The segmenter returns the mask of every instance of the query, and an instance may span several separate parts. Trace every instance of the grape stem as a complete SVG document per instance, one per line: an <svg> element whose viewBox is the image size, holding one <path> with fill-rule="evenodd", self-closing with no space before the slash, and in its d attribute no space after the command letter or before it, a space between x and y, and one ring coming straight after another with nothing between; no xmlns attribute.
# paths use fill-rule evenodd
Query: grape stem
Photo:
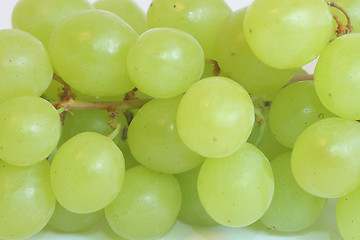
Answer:
<svg viewBox="0 0 360 240"><path fill-rule="evenodd" d="M110 134L106 137L110 138L112 141L118 136L119 132L120 134L121 124L117 123L115 130Z"/></svg>
<svg viewBox="0 0 360 240"><path fill-rule="evenodd" d="M267 124L263 115L264 107L258 105L259 108L255 108L254 110L256 118L257 125L258 123L260 127L259 130L259 134L257 134L257 138L255 139L254 144L255 145L257 146L261 141L262 140L265 133L266 126Z"/></svg>
<svg viewBox="0 0 360 240"><path fill-rule="evenodd" d="M348 34L352 32L352 26L350 17L346 10L344 9L339 5L331 1L330 0L327 4L332 7L339 9L346 17L347 19L347 23L346 27L344 26L339 17L339 16L334 13L332 13L333 18L334 18L338 25L336 32L337 37L339 37L343 35Z"/></svg>
<svg viewBox="0 0 360 240"><path fill-rule="evenodd" d="M296 82L307 80L314 80L314 75L312 74L303 74L301 75L295 75L286 85L286 86Z"/></svg>
<svg viewBox="0 0 360 240"><path fill-rule="evenodd" d="M54 80L60 83L64 86L63 88L63 92L61 96L61 100L63 101L67 101L74 98L74 94L73 94L70 86L60 77L54 73L53 76L53 80Z"/></svg>
<svg viewBox="0 0 360 240"><path fill-rule="evenodd" d="M220 67L219 66L217 61L210 59L205 59L205 63L209 63L214 65L213 76L219 76L221 71Z"/></svg>

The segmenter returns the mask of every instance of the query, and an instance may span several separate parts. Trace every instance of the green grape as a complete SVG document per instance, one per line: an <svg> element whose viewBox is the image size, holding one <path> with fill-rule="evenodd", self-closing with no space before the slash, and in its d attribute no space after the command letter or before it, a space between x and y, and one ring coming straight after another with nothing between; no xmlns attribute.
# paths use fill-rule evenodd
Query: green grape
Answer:
<svg viewBox="0 0 360 240"><path fill-rule="evenodd" d="M131 0L99 0L92 5L97 9L106 10L114 13L120 17L132 27L139 35L141 34L147 30L147 26L145 14L141 8L134 2Z"/></svg>
<svg viewBox="0 0 360 240"><path fill-rule="evenodd" d="M125 171L123 155L119 149L109 138L94 132L85 132L77 135L69 140L61 146L55 155L51 167L51 182L54 193L59 203L68 210L77 213L82 214L94 212L103 208L112 202L118 193L123 183L124 175Z"/></svg>
<svg viewBox="0 0 360 240"><path fill-rule="evenodd" d="M264 154L254 146L246 142L238 151L229 156L221 158L207 158L201 168L198 179L198 192L200 200L206 211L214 220L223 225L234 227L241 227L249 225L256 221L263 215L270 205L274 190L274 180L272 170L270 165Z"/></svg>
<svg viewBox="0 0 360 240"><path fill-rule="evenodd" d="M184 32L174 29L166 28L150 29L140 36L136 44L129 51L127 64L129 73L132 81L137 88L144 93L153 97L166 98L174 97L184 92L195 82L199 80L203 72L205 60L203 51L198 42L190 35Z"/></svg>
<svg viewBox="0 0 360 240"><path fill-rule="evenodd" d="M360 184L360 123L354 121L337 118L328 118L315 123L306 129L298 138L294 146L292 155L291 166L294 177L297 183L306 191L313 195L325 198L335 198L343 196L356 189Z"/></svg>
<svg viewBox="0 0 360 240"><path fill-rule="evenodd" d="M289 152L281 155L272 161L271 164L274 176L275 188L273 199L269 208L260 220L265 225L270 229L283 232L293 232L300 231L309 227L320 217L327 203L327 199L314 196L304 191L296 182L291 171L291 152Z"/></svg>
<svg viewBox="0 0 360 240"><path fill-rule="evenodd" d="M200 201L198 194L197 186L197 182L199 173L201 166L199 166L191 170L177 175L176 177L180 185L182 192L182 202L179 219L187 223L194 225L209 226L213 226L218 225L206 212Z"/></svg>
<svg viewBox="0 0 360 240"><path fill-rule="evenodd" d="M194 84L187 92L182 99L179 106L177 114L177 126L180 137L183 141L190 149L199 154L206 157L221 157L229 155L237 150L248 138L253 127L254 121L254 108L251 99L242 86L235 82L225 77L211 77L202 80Z"/></svg>
<svg viewBox="0 0 360 240"><path fill-rule="evenodd" d="M338 199L336 207L336 220L337 226L344 240L349 240L360 239L360 208L359 204L360 200L360 187L358 189L351 193L345 196Z"/></svg>
<svg viewBox="0 0 360 240"><path fill-rule="evenodd" d="M17 2L17 3L13 11L12 16L12 24L13 28L20 29L30 33L40 40L47 49L48 47L49 41L51 33L55 26L68 17L82 10L87 10L92 8L91 4L86 0L60 0L62 1L54 0L21 0Z"/></svg>
<svg viewBox="0 0 360 240"><path fill-rule="evenodd" d="M73 88L85 94L93 96L105 97L118 96L130 90L134 87L129 78L126 67L126 60L128 51L131 45L136 42L137 36L134 30L119 17L112 13L100 10L87 10L74 15L61 22L53 31L49 43L49 52L55 69L58 75Z"/></svg>
<svg viewBox="0 0 360 240"><path fill-rule="evenodd" d="M336 4L337 4L346 10L351 20L352 30L353 33L360 33L360 2L357 0L336 0ZM347 24L347 20L345 14L336 8L331 8L332 13L333 12L340 17L341 22L346 26ZM334 21L334 31L336 30L338 26L335 20Z"/></svg>
<svg viewBox="0 0 360 240"><path fill-rule="evenodd" d="M50 101L61 101L61 94L62 96L64 86L60 83L58 81L52 80L49 86L44 93L44 95L48 98L52 100Z"/></svg>
<svg viewBox="0 0 360 240"><path fill-rule="evenodd" d="M61 204L57 203L53 214L48 224L57 230L65 232L79 232L87 229L98 222L103 218L104 214L104 210L102 209L96 212L91 213L87 214L77 214L70 211L61 206Z"/></svg>
<svg viewBox="0 0 360 240"><path fill-rule="evenodd" d="M249 7L245 15L244 22L244 32L246 40L254 54L267 65L281 69L285 69L301 67L316 58L329 42L333 32L333 20L331 12L327 4L322 0L305 0L299 1L277 0L255 0Z"/></svg>
<svg viewBox="0 0 360 240"><path fill-rule="evenodd" d="M313 81L303 81L294 83L281 90L276 96L271 106L269 114L269 125L271 130L274 134L279 142L291 149L299 135L308 127L314 123L324 118L333 117L334 115L327 110L322 104L316 93Z"/></svg>
<svg viewBox="0 0 360 240"><path fill-rule="evenodd" d="M61 125L60 118L55 108L47 101L39 97L26 96L28 97L20 97L12 99L0 105L0 159L13 165L22 166L32 165L44 159L50 155L56 147L60 137L61 129Z"/></svg>
<svg viewBox="0 0 360 240"><path fill-rule="evenodd" d="M110 226L115 233L127 239L140 239L155 238L160 236L167 232L174 224L178 215L181 205L181 190L179 184L173 175L160 173L150 170L143 166L137 166L126 171L124 185L117 197L110 205L105 208L105 215Z"/></svg>
<svg viewBox="0 0 360 240"><path fill-rule="evenodd" d="M53 75L53 71L49 56L40 41L28 33L19 30L9 29L4 30L0 30L0 104L10 99L22 96L39 96L43 94L49 85Z"/></svg>
<svg viewBox="0 0 360 240"><path fill-rule="evenodd" d="M51 189L49 175L50 167L48 162L42 161L32 166L24 167L19 167L8 164L0 160L0 239L20 239L27 238L39 232L48 222L54 210L56 201Z"/></svg>
<svg viewBox="0 0 360 240"><path fill-rule="evenodd" d="M272 92L280 89L294 76L298 69L292 69L280 70L264 64L252 53L245 39L243 31L243 25L246 8L243 8L233 13L231 17L226 21L221 31L218 33L216 46L217 52L217 59L221 69L225 75L241 84L249 93L252 96L259 96L263 97Z"/></svg>
<svg viewBox="0 0 360 240"><path fill-rule="evenodd" d="M156 171L174 174L187 171L201 164L204 158L190 150L181 140L178 134L175 124L177 109L182 96L169 99L156 99L149 102L143 106L134 118L131 123L128 130L128 140L130 150L137 161L149 168Z"/></svg>
<svg viewBox="0 0 360 240"><path fill-rule="evenodd" d="M358 94L360 90L360 85L358 80L360 76L359 67L360 61L359 57L360 51L357 47L360 43L360 33L355 33L353 34L345 35L333 41L322 53L315 68L314 81L316 91L321 101L325 107L335 114L343 118L354 120L360 119L360 101L358 101Z"/></svg>
<svg viewBox="0 0 360 240"><path fill-rule="evenodd" d="M195 37L202 47L205 53L206 58L215 59L216 57L216 48L215 44L216 40L216 36L224 22L231 14L231 8L222 0L196 0L198 1L190 0L153 0L147 12L147 20L149 28L162 27L166 27L175 28L186 32Z"/></svg>

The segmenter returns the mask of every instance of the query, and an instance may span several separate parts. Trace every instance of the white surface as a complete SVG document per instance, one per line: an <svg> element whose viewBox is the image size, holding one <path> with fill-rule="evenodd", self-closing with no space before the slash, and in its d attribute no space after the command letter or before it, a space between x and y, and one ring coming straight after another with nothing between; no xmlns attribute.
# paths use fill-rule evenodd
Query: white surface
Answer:
<svg viewBox="0 0 360 240"><path fill-rule="evenodd" d="M235 239L246 240L340 240L342 239L337 229L335 221L335 210L336 200L330 200L321 218L309 229L296 234L285 234L274 232L269 230L260 223L256 223L246 228L232 228L220 227L204 228L198 227L194 228L183 224L181 222L177 222L172 230L160 239L163 240L231 240ZM77 234L64 234L55 232L48 228L46 228L40 233L31 238L33 240L66 240L99 239L103 240L110 239L122 239L113 233L107 225L105 219L102 222L85 232ZM11 11L18 0L0 0L0 29L4 29L11 28ZM251 0L225 0L234 11L251 3ZM134 0L146 11L152 0ZM304 67L305 70L312 74L316 62L314 62ZM90 0L90 2L95 2L95 0Z"/></svg>

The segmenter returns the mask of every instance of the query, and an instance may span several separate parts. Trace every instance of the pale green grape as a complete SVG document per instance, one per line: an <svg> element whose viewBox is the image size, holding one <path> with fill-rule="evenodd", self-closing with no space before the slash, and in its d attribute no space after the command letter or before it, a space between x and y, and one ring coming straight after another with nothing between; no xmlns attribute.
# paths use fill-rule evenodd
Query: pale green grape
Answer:
<svg viewBox="0 0 360 240"><path fill-rule="evenodd" d="M251 99L242 86L235 82L225 77L211 77L202 80L194 84L183 97L180 103L177 114L177 126L180 137L183 141L190 149L199 154L206 157L221 157L229 155L237 150L248 138L253 127L254 121L254 108Z"/></svg>
<svg viewBox="0 0 360 240"><path fill-rule="evenodd" d="M244 32L246 40L255 55L266 64L273 67L281 69L286 69L300 67L315 59L326 46L328 44L333 32L333 21L331 12L327 4L322 0L305 0L299 1L277 0L255 0L249 7L245 15L244 22Z"/></svg>
<svg viewBox="0 0 360 240"><path fill-rule="evenodd" d="M343 196L356 189L360 184L360 123L339 118L328 118L315 123L306 129L298 138L294 146L292 155L291 166L294 177L297 183L306 191L313 195L326 198L335 198Z"/></svg>
<svg viewBox="0 0 360 240"><path fill-rule="evenodd" d="M131 0L99 0L92 5L97 9L106 10L114 13L120 17L132 27L139 35L141 34L147 30L147 26L145 14L141 8L134 2Z"/></svg>
<svg viewBox="0 0 360 240"><path fill-rule="evenodd" d="M50 101L60 101L61 99L61 94L62 96L64 86L60 83L58 81L52 80L49 86L44 93L44 95L48 98L52 100Z"/></svg>
<svg viewBox="0 0 360 240"><path fill-rule="evenodd" d="M241 84L249 93L252 96L259 96L263 97L272 92L280 89L294 76L297 71L297 69L280 70L269 66L261 62L251 51L245 39L243 31L243 25L246 8L243 8L233 13L231 17L226 21L221 31L218 32L216 47L217 51L217 59L221 69L225 75Z"/></svg>
<svg viewBox="0 0 360 240"><path fill-rule="evenodd" d="M93 96L107 97L120 95L130 90L134 87L129 78L126 67L126 60L128 51L131 45L136 42L137 36L134 30L119 17L112 13L100 10L87 10L74 15L61 22L53 31L49 43L49 52L55 69L59 76L72 87L85 94Z"/></svg>
<svg viewBox="0 0 360 240"><path fill-rule="evenodd" d="M51 169L51 184L56 198L61 205L70 211L81 214L89 213L97 211L103 208L112 202L118 193L123 183L125 169L123 155L116 145L108 138L95 132L86 132L77 135L69 140L59 148L52 162Z"/></svg>
<svg viewBox="0 0 360 240"><path fill-rule="evenodd" d="M198 181L198 191L200 200L206 211L214 220L223 225L234 227L241 227L249 225L256 221L263 215L270 205L274 190L274 180L271 167L267 159L263 153L254 146L246 142L238 151L229 156L221 158L210 158L206 159L200 170Z"/></svg>
<svg viewBox="0 0 360 240"><path fill-rule="evenodd" d="M270 229L283 232L293 232L300 231L309 227L320 217L327 203L327 199L314 196L304 191L296 182L291 171L291 152L283 154L272 161L271 164L274 176L275 184L275 189L273 198L269 208L261 219L261 222L267 226Z"/></svg>
<svg viewBox="0 0 360 240"><path fill-rule="evenodd" d="M347 14L348 13L351 20L352 30L352 32L356 33L360 33L360 1L356 0L336 0L336 4L337 4L346 10ZM347 22L346 16L345 16L343 12L342 12L336 8L331 8L331 11L338 15L340 18L342 23L346 26ZM337 27L338 26L334 20L334 27L335 31Z"/></svg>
<svg viewBox="0 0 360 240"><path fill-rule="evenodd" d="M356 120L360 119L360 101L358 101L358 97L360 90L360 84L358 80L360 77L359 65L360 61L359 57L360 51L358 47L360 43L360 33L355 33L353 34L345 35L333 41L322 53L315 68L314 81L316 91L321 101L327 109L339 116L347 119Z"/></svg>
<svg viewBox="0 0 360 240"><path fill-rule="evenodd" d="M48 222L55 208L56 201L51 189L49 175L50 167L48 162L42 161L32 166L24 167L19 167L13 166L0 160L0 239L18 239L27 238L39 232Z"/></svg>
<svg viewBox="0 0 360 240"><path fill-rule="evenodd" d="M57 230L65 232L77 232L82 231L90 227L98 222L103 218L104 214L104 210L102 209L96 212L91 213L87 214L77 214L70 211L61 206L61 204L57 203L53 214L48 224Z"/></svg>
<svg viewBox="0 0 360 240"><path fill-rule="evenodd" d="M41 161L51 154L55 148L60 138L61 126L60 118L55 108L47 101L39 97L28 96L15 98L0 105L0 159L1 159L13 165L24 166L31 165Z"/></svg>
<svg viewBox="0 0 360 240"><path fill-rule="evenodd" d="M222 0L196 0L198 1L190 0L153 0L147 12L147 20L149 28L162 27L167 27L179 29L188 33L195 37L199 42L205 53L206 58L215 59L216 57L216 47L215 45L217 33L221 30L221 27L226 20L231 14L231 8Z"/></svg>
<svg viewBox="0 0 360 240"><path fill-rule="evenodd" d="M174 29L166 28L150 29L140 36L136 44L129 51L127 64L129 73L132 81L139 90L150 96L162 98L168 98L176 96L184 92L195 82L199 80L203 72L205 60L203 51L198 42L190 35L184 32Z"/></svg>
<svg viewBox="0 0 360 240"><path fill-rule="evenodd" d="M30 33L36 37L43 43L47 49L51 33L55 26L68 17L82 10L87 10L92 8L91 4L86 0L21 0L17 2L17 3L13 11L12 16L12 26L17 29L21 29Z"/></svg>
<svg viewBox="0 0 360 240"><path fill-rule="evenodd" d="M359 206L360 198L360 188L351 193L343 197L339 198L336 207L336 220L337 226L344 240L349 240L360 239L360 204Z"/></svg>
<svg viewBox="0 0 360 240"><path fill-rule="evenodd" d="M190 150L181 140L178 134L175 124L177 110L181 97L175 97L177 98L165 99L156 99L149 102L143 106L133 119L128 130L128 141L131 152L137 161L149 168L156 171L174 174L187 171L199 165L205 158Z"/></svg>
<svg viewBox="0 0 360 240"><path fill-rule="evenodd" d="M213 220L206 212L200 201L198 194L197 186L197 182L199 173L201 166L199 166L191 170L180 174L175 175L180 185L182 192L182 203L179 216L180 220L193 225L210 226L214 226L219 224Z"/></svg>
<svg viewBox="0 0 360 240"><path fill-rule="evenodd" d="M42 44L36 38L29 34L19 30L9 29L7 30L0 30L0 104L5 101L20 96L39 96L43 94L49 85L53 75L53 71L49 56Z"/></svg>
<svg viewBox="0 0 360 240"><path fill-rule="evenodd" d="M143 239L159 237L168 231L174 224L178 215L181 205L181 190L179 184L173 175L160 173L150 170L143 166L137 166L126 171L124 185L117 197L110 205L105 208L105 215L110 226L115 233L127 239Z"/></svg>
<svg viewBox="0 0 360 240"><path fill-rule="evenodd" d="M301 82L297 82L282 89L276 96L271 106L269 114L269 125L271 130L279 141L284 145L290 148L292 148L298 136L308 127L314 123L322 119L335 116L327 110L322 104L316 93L313 81L303 81Z"/></svg>

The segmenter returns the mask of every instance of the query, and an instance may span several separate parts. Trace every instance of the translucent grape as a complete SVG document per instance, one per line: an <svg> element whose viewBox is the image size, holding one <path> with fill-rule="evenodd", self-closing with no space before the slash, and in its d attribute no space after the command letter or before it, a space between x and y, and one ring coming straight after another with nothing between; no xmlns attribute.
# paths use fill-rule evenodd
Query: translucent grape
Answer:
<svg viewBox="0 0 360 240"><path fill-rule="evenodd" d="M108 138L97 133L91 132L86 132L77 135L69 140L59 148L52 162L51 169L51 182L54 193L59 203L68 210L77 213L82 214L94 212L103 208L112 202L118 193L123 183L125 169L123 155L116 145Z"/></svg>
<svg viewBox="0 0 360 240"><path fill-rule="evenodd" d="M215 59L216 57L216 48L215 43L217 34L223 24L231 14L231 8L222 0L199 0L195 1L191 0L179 0L175 1L163 0L153 0L147 12L147 20L149 28L163 27L167 27L179 29L188 33L195 37L199 42L205 53L206 58Z"/></svg>
<svg viewBox="0 0 360 240"><path fill-rule="evenodd" d="M359 66L360 62L359 56L360 52L359 48L357 47L360 43L360 33L355 33L353 34L345 35L333 41L322 53L315 68L314 81L316 91L321 101L325 107L335 114L341 117L353 120L357 120L360 119L360 103L358 100L358 94L360 90L360 84L358 80L360 76Z"/></svg>
<svg viewBox="0 0 360 240"><path fill-rule="evenodd" d="M139 35L146 31L147 30L147 26L145 14L144 12L134 1L130 0L98 0L98 1L93 4L93 5L96 9L100 9L109 11L114 13L120 17L132 27Z"/></svg>
<svg viewBox="0 0 360 240"><path fill-rule="evenodd" d="M179 212L181 204L181 190L179 184L174 176L168 174L158 173L141 166L137 166L126 171L124 185L117 197L110 205L105 208L105 215L110 226L115 233L127 239L143 239L159 237L168 231L172 227L175 222Z"/></svg>
<svg viewBox="0 0 360 240"><path fill-rule="evenodd" d="M56 201L51 189L49 175L50 167L48 162L44 161L28 167L19 167L13 166L0 160L0 239L20 239L29 237L39 232L48 222L55 208L55 203Z"/></svg>
<svg viewBox="0 0 360 240"><path fill-rule="evenodd" d="M179 106L177 114L177 126L180 137L187 146L192 150L205 157L220 157L228 155L234 152L246 141L249 136L254 123L254 108L251 99L246 91L237 83L225 77L211 77L202 80L194 84L187 92L182 99Z"/></svg>
<svg viewBox="0 0 360 240"><path fill-rule="evenodd" d="M326 198L335 198L343 196L356 189L360 184L360 123L339 118L328 118L315 123L305 130L298 138L294 146L292 155L291 166L294 177L297 183L306 191L313 195Z"/></svg>
<svg viewBox="0 0 360 240"><path fill-rule="evenodd" d="M200 200L206 211L214 220L223 225L234 227L241 227L249 225L257 220L263 215L270 205L274 190L274 180L270 164L263 153L251 144L246 143L237 151L229 156L221 158L210 158L206 159L200 170L198 181L198 191Z"/></svg>
<svg viewBox="0 0 360 240"><path fill-rule="evenodd" d="M9 30L0 30L0 104L5 101L20 96L39 96L43 94L49 85L53 75L53 71L49 56L39 40L27 33L19 30L7 29Z"/></svg>
<svg viewBox="0 0 360 240"><path fill-rule="evenodd" d="M360 208L359 204L360 200L360 189L359 189L343 197L339 198L336 207L336 220L337 226L344 240L352 240L360 238Z"/></svg>
<svg viewBox="0 0 360 240"><path fill-rule="evenodd" d="M51 33L55 26L68 17L82 10L87 10L92 8L91 4L86 0L60 0L62 1L54 0L21 0L17 2L17 3L13 11L12 16L12 24L14 28L23 30L29 32L37 38L43 43L47 49Z"/></svg>
<svg viewBox="0 0 360 240"><path fill-rule="evenodd" d="M77 232L85 230L98 222L103 218L104 214L104 210L102 209L96 212L91 213L87 214L77 214L70 211L61 206L61 204L57 203L53 214L48 224L57 230L65 232Z"/></svg>
<svg viewBox="0 0 360 240"><path fill-rule="evenodd" d="M164 98L174 97L184 92L195 82L199 80L203 72L205 60L203 51L198 42L190 35L184 32L178 30L166 28L150 29L140 36L136 44L130 50L128 56L128 69L131 79L136 87L141 91L148 95L155 97Z"/></svg>
<svg viewBox="0 0 360 240"><path fill-rule="evenodd" d="M291 171L291 152L288 152L279 156L271 162L275 183L275 189L273 198L269 208L261 219L261 222L271 229L284 232L293 232L300 231L309 227L320 217L327 203L327 199L314 196L304 191L296 182Z"/></svg>
<svg viewBox="0 0 360 240"><path fill-rule="evenodd" d="M333 18L328 6L323 0L305 0L299 1L277 0L255 0L249 7L245 15L244 24L244 32L246 40L255 55L266 64L273 67L281 69L285 69L301 67L316 58L329 42L333 32Z"/></svg>
<svg viewBox="0 0 360 240"><path fill-rule="evenodd" d="M259 96L263 97L270 93L283 87L296 73L297 69L291 69L281 70L273 68L261 62L251 51L245 39L243 31L243 25L246 8L243 8L233 13L231 17L224 24L221 31L218 33L216 46L217 52L217 60L224 75L240 83L248 92L252 96Z"/></svg>
<svg viewBox="0 0 360 240"><path fill-rule="evenodd" d="M156 171L174 174L187 171L199 165L205 158L190 150L181 140L178 134L175 124L177 110L181 97L175 97L177 98L165 99L156 99L151 101L143 106L134 118L129 126L128 135L129 148L134 156L140 163L149 168Z"/></svg>
<svg viewBox="0 0 360 240"><path fill-rule="evenodd" d="M199 166L191 170L180 174L175 175L180 185L182 192L182 203L179 218L186 223L194 225L209 226L214 226L219 224L213 220L206 212L200 201L198 194L197 185L198 176L201 166Z"/></svg>
<svg viewBox="0 0 360 240"><path fill-rule="evenodd" d="M135 43L137 36L134 30L119 17L112 13L100 10L87 10L74 15L61 22L53 31L49 43L49 51L55 70L62 79L75 89L87 95L103 97L118 96L130 90L134 87L129 78L126 68L126 62L127 54L131 44Z"/></svg>
<svg viewBox="0 0 360 240"><path fill-rule="evenodd" d="M37 163L49 156L55 148L59 140L61 131L61 124L59 115L53 106L45 100L39 97L28 96L15 98L0 105L0 158L10 164L20 166L25 166Z"/></svg>
<svg viewBox="0 0 360 240"><path fill-rule="evenodd" d="M271 106L269 114L269 125L271 130L279 141L286 146L292 148L298 136L308 127L314 123L324 118L333 117L334 115L327 110L322 104L316 93L313 81L303 81L292 84L281 90L276 96Z"/></svg>

